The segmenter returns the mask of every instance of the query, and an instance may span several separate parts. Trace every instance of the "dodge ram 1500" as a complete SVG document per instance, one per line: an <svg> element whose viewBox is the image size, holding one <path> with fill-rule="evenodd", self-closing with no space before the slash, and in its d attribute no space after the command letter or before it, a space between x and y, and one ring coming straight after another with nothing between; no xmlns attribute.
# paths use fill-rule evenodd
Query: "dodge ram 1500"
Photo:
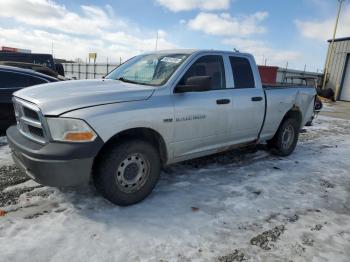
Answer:
<svg viewBox="0 0 350 262"><path fill-rule="evenodd" d="M120 205L129 205L139 202L151 193L159 178L162 166L223 151L230 148L260 143L266 141L276 154L286 156L292 153L297 143L299 131L312 116L316 93L315 88L303 86L274 87L262 86L258 70L252 55L236 52L205 50L172 50L147 53L134 57L118 67L103 79L60 82L31 87L16 92L13 97L17 126L10 127L7 131L8 142L12 150L15 163L30 177L41 184L53 186L72 186L92 181L100 193L113 203Z"/></svg>

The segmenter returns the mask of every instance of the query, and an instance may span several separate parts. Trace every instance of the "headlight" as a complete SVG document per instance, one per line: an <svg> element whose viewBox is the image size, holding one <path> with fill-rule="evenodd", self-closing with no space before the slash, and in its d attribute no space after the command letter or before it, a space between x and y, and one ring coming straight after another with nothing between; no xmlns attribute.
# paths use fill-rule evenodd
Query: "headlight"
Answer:
<svg viewBox="0 0 350 262"><path fill-rule="evenodd" d="M97 136L95 133L83 120L66 118L47 118L47 122L49 127L52 139L56 141L75 142L89 142L94 140Z"/></svg>

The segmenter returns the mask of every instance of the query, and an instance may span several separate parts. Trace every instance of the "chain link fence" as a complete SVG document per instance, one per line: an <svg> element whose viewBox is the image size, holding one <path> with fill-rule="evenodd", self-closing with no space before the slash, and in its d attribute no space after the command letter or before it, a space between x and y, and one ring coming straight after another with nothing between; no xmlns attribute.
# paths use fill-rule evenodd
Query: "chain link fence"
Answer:
<svg viewBox="0 0 350 262"><path fill-rule="evenodd" d="M107 64L91 64L69 63L63 63L64 70L65 72L65 76L75 79L92 79L101 78L106 75L121 64L117 63Z"/></svg>

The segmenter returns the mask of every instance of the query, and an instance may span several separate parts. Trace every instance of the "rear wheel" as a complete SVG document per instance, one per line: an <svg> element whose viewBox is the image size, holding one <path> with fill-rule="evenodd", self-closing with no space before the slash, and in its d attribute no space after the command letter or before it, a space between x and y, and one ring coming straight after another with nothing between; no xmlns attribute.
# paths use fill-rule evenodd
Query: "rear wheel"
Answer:
<svg viewBox="0 0 350 262"><path fill-rule="evenodd" d="M98 191L106 198L113 203L118 205L125 206L134 204L141 201L151 193L159 178L161 165L158 152L154 146L144 141L138 140L131 140L116 145L104 152L105 155L101 157L94 170L94 183Z"/></svg>
<svg viewBox="0 0 350 262"><path fill-rule="evenodd" d="M274 137L270 140L268 142L268 146L273 149L273 152L279 155L283 156L287 156L291 154L294 150L296 146L298 140L299 134L299 126L298 121L292 118L287 118L289 119L284 120Z"/></svg>

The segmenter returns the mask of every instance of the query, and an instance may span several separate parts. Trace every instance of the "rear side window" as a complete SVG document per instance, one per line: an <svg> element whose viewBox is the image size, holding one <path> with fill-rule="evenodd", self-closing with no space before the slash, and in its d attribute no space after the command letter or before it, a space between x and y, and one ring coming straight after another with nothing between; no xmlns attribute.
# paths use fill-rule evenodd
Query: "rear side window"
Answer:
<svg viewBox="0 0 350 262"><path fill-rule="evenodd" d="M240 57L230 57L230 62L233 74L235 86L235 88L253 88L255 87L255 83L253 74L250 63L249 63L248 59Z"/></svg>
<svg viewBox="0 0 350 262"><path fill-rule="evenodd" d="M184 85L187 78L194 76L211 76L211 90L222 89L226 89L225 72L224 65L222 56L216 55L207 55L209 56L204 56L198 59L188 70L178 84Z"/></svg>
<svg viewBox="0 0 350 262"><path fill-rule="evenodd" d="M47 81L43 79L29 75L10 72L0 71L0 89L3 88L18 88L31 86L41 84L43 83L47 83Z"/></svg>
<svg viewBox="0 0 350 262"><path fill-rule="evenodd" d="M30 86L35 85L46 83L48 82L47 80L33 76L29 76L28 74L27 82Z"/></svg>

